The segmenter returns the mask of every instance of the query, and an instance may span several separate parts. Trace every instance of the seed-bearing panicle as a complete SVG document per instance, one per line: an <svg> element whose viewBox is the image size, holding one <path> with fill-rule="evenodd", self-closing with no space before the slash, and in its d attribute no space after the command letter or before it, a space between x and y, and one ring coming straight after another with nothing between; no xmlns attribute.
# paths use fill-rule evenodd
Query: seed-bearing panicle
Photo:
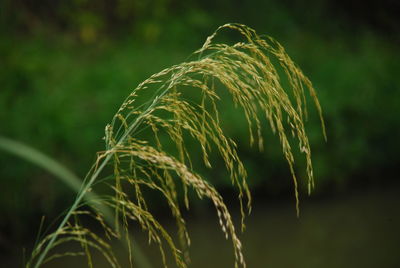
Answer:
<svg viewBox="0 0 400 268"><path fill-rule="evenodd" d="M212 168L215 154L222 159L233 185L237 188L242 216L242 231L244 227L244 215L251 210L251 197L247 181L247 172L238 154L236 142L228 136L223 127L220 104L222 99L230 99L237 108L241 109L246 120L251 145L256 144L261 151L264 144L262 131L264 127L263 120L267 120L272 131L278 135L284 156L288 163L294 185L297 213L299 201L298 184L294 169L295 159L292 149L293 142L297 142L300 151L306 159L309 192L314 186L310 147L304 126L307 117L306 106L306 92L310 95L319 113L323 127L322 111L311 82L292 61L281 45L271 38L259 36L253 29L241 24L227 24L218 28L192 56L192 60L167 68L143 81L130 93L106 128L105 139L106 149L99 153L96 161L86 178L77 199L56 231L46 237L37 245L27 266L36 268L45 262L59 257L83 255L87 257L89 267L93 266L91 254L92 249L99 250L112 267L120 266L107 241L125 236L129 245L129 224L135 222L148 233L149 243L157 243L165 268L167 264L167 252L169 251L178 267L187 267L189 260L187 249L191 242L182 213L182 207L189 209L188 189L192 189L201 198L208 198L213 204L217 213L219 224L226 238L232 241L236 267L246 267L241 242L238 237L231 216L223 199L213 185L211 180L207 180L194 171L199 155L205 167ZM160 193L169 207L178 227L178 244L150 212L144 192L146 188ZM114 193L93 201L94 210L90 212L83 207L82 198L96 185L101 182L98 178L104 173L106 166L111 166L112 174L106 181ZM106 239L101 238L82 225L81 217L93 217L104 228ZM67 242L77 242L81 247L82 251L47 256L55 247ZM233 44L217 43L216 38L224 31L236 31L243 39ZM111 207L115 212L114 225L106 224L101 206ZM200 154L188 147L188 143L197 144ZM289 89L282 87L282 79L288 80ZM129 246L129 258L132 266L132 259Z"/></svg>

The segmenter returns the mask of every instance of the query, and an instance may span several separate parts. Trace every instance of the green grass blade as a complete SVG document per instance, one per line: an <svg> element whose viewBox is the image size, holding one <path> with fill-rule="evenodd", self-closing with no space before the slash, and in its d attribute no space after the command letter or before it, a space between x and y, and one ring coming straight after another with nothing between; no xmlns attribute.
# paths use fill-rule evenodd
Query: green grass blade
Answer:
<svg viewBox="0 0 400 268"><path fill-rule="evenodd" d="M81 180L73 173L58 162L39 151L29 146L24 144L4 137L0 137L0 149L8 152L26 160L46 170L52 174L75 191L78 192L81 186Z"/></svg>
<svg viewBox="0 0 400 268"><path fill-rule="evenodd" d="M9 153L15 155L40 167L52 174L58 179L67 185L77 193L81 191L82 182L76 175L60 163L41 152L25 144L0 136L0 149ZM134 257L139 267L148 268L152 267L150 263L142 252L139 247L134 241L131 236L130 241L135 244L135 250L133 251ZM113 224L114 220L112 211L107 207L96 204L96 208L102 212L108 224ZM84 197L90 206L92 200L100 199L94 192L88 192Z"/></svg>

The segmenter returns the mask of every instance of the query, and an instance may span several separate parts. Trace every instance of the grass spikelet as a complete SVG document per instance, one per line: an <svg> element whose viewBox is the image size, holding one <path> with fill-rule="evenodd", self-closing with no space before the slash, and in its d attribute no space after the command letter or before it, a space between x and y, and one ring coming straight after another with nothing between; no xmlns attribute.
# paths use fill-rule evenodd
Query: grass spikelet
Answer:
<svg viewBox="0 0 400 268"><path fill-rule="evenodd" d="M241 244L228 209L221 196L213 186L211 181L206 180L194 171L194 153L186 146L189 140L196 143L200 149L202 161L206 167L212 168L211 154L218 154L225 164L233 185L237 188L242 214L242 230L244 216L251 208L251 197L247 181L247 172L237 152L237 145L221 128L220 103L222 96L230 96L235 106L242 110L247 122L250 144L256 144L262 151L264 142L262 137L263 117L267 119L273 132L278 136L293 179L297 211L299 202L297 181L294 169L295 159L288 133L292 134L307 162L308 187L310 192L314 186L310 147L304 127L304 121L307 117L306 108L306 92L310 95L320 115L323 124L321 108L311 83L289 57L281 45L269 37L262 37L249 27L238 24L227 24L218 28L192 56L192 60L167 68L153 75L137 86L125 100L105 130L105 150L98 153L97 160L88 174L75 201L55 232L47 236L37 245L27 266L37 268L46 261L66 255L70 256L84 254L88 260L88 267L92 266L90 250L98 249L113 268L119 266L107 241L98 237L80 223L79 218L89 214L104 227L107 240L121 236L122 231L128 232L130 223L135 222L148 234L149 242L158 244L163 262L166 267L167 247L178 267L187 267L189 260L187 249L191 242L182 213L181 198L185 207L189 209L188 189L193 189L200 198L208 198L215 207L221 228L226 237L232 241L236 267L246 267ZM107 166L111 166L113 181L107 180L114 194L95 201L104 206L112 207L115 212L115 226L107 225L99 211L88 212L83 209L83 198L104 174ZM144 196L145 188L159 192L165 199L177 224L179 246L153 215ZM67 242L79 242L83 252L62 254L56 253L47 257L57 246ZM242 36L242 40L232 45L216 42L217 35L226 30L237 32ZM282 87L281 79L286 79L290 87L286 89ZM285 78L280 75L279 68L283 71ZM184 189L182 198L179 189ZM124 230L118 229L121 224Z"/></svg>

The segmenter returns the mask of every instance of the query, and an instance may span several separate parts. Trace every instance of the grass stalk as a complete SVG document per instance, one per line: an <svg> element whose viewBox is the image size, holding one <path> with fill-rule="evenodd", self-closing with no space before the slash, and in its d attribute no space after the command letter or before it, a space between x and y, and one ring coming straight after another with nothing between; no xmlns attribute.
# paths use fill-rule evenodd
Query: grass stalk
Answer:
<svg viewBox="0 0 400 268"><path fill-rule="evenodd" d="M17 156L38 166L46 170L68 186L74 191L78 193L81 192L82 182L75 174L59 162L39 151L29 146L17 141L0 136L0 149ZM133 237L129 237L130 241L135 245L134 258L139 266L145 268L150 268L152 267L149 261L143 253L141 249L134 240ZM113 213L110 208L101 204L96 204L97 208L102 212L107 223L111 226L114 222ZM93 205L93 200L98 200L99 198L95 192L91 191L82 196L87 201L89 205Z"/></svg>

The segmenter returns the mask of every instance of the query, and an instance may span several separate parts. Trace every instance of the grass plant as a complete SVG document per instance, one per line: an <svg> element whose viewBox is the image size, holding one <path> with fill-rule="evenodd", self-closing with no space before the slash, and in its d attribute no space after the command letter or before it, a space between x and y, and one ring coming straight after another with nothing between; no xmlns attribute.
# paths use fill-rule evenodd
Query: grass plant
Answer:
<svg viewBox="0 0 400 268"><path fill-rule="evenodd" d="M110 245L112 238L127 240L130 266L134 264L130 245L129 226L135 222L148 234L149 242L158 245L163 264L167 267L167 256L171 255L178 267L187 267L190 261L187 250L190 245L190 239L182 213L183 208L189 209L189 191L194 191L199 198L207 198L214 204L219 220L219 224L227 239L232 241L235 267L246 267L240 240L227 205L210 180L206 179L195 171L198 153L186 146L188 139L197 142L203 164L212 169L214 155L218 155L224 163L233 185L237 188L242 217L241 229L245 229L243 218L251 209L251 196L247 181L247 172L238 154L237 143L225 133L220 113L221 98L228 98L242 111L247 123L251 145L255 144L262 151L263 143L264 116L268 121L270 129L278 135L284 155L292 175L297 212L299 214L299 199L298 182L294 168L295 158L292 147L295 142L307 162L307 183L309 193L314 188L314 181L310 147L304 125L306 118L306 92L310 95L320 115L323 131L325 135L321 108L311 82L293 62L280 44L271 38L260 36L251 28L238 24L227 24L218 28L187 61L165 69L139 84L124 101L110 123L105 128L105 150L97 153L97 159L85 178L73 203L53 233L46 235L35 247L26 267L38 268L54 259L66 256L86 256L88 267L93 267L93 250L99 251L111 267L121 267ZM169 207L178 227L178 241L163 227L151 212L146 193L149 189L162 195ZM85 217L93 218L105 229L105 238L92 232L83 222ZM239 43L229 44L215 41L224 32L238 33L241 37ZM85 199L101 184L108 186L110 192L90 198L91 209L87 208ZM80 247L80 251L60 253L58 248L66 243L77 243ZM111 223L105 221L104 206L113 209L115 215ZM282 87L283 81L287 81L288 89Z"/></svg>

